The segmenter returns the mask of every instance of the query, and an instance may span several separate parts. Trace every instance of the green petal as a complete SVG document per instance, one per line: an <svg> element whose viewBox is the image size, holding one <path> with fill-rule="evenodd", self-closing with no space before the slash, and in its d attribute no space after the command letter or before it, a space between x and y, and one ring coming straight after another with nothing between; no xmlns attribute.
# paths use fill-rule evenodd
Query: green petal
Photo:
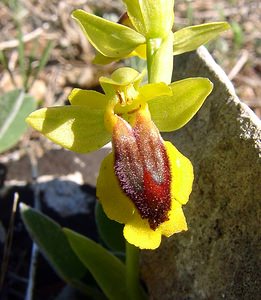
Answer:
<svg viewBox="0 0 261 300"><path fill-rule="evenodd" d="M173 92L173 96L164 96L156 98L148 102L152 118L155 123L160 131L167 132L176 130L180 128L186 124L196 113L200 108L204 102L206 98L210 93L212 91L213 85L208 79L204 78L189 78L169 84Z"/></svg>
<svg viewBox="0 0 261 300"><path fill-rule="evenodd" d="M133 84L134 89L138 89L138 87L144 75L144 73L140 73L134 69L132 68L126 67L122 67L124 68L120 68L113 72L110 78L109 77L105 77L103 76L99 78L100 83L102 87L105 92L106 96L110 96L110 97L115 95L115 89L118 89L119 87L123 87Z"/></svg>
<svg viewBox="0 0 261 300"><path fill-rule="evenodd" d="M117 23L112 22L88 13L82 10L75 10L72 15L75 20L79 23L81 27L91 44L100 52L105 56L114 57L123 57L131 52L139 45L145 43L145 38L137 32L130 28Z"/></svg>
<svg viewBox="0 0 261 300"><path fill-rule="evenodd" d="M164 38L171 30L173 25L174 19L174 0L142 0L144 1L136 0L123 0L127 7L127 12L133 25L134 25L138 32L139 32L148 38Z"/></svg>
<svg viewBox="0 0 261 300"><path fill-rule="evenodd" d="M100 83L107 83L111 85L120 86L125 86L130 84L131 83L135 83L136 81L140 82L142 74L135 70L135 69L128 67L124 67L118 69L112 73L110 79L109 77L105 77L103 76L99 78Z"/></svg>
<svg viewBox="0 0 261 300"><path fill-rule="evenodd" d="M105 95L93 90L84 90L76 88L74 89L73 89L68 97L69 100L72 105L79 106L88 106L89 109L94 109L105 110L105 108L108 102L108 98Z"/></svg>
<svg viewBox="0 0 261 300"><path fill-rule="evenodd" d="M102 110L95 109L91 110L86 106L64 106L58 107L44 108L36 111L29 115L29 116L26 120L32 127L40 132L54 142L70 150L81 153L87 153L98 149L110 141L110 136L105 129L104 124L104 114Z"/></svg>
<svg viewBox="0 0 261 300"><path fill-rule="evenodd" d="M193 26L186 27L182 29L175 32L174 35L174 55L176 55L195 50L200 46L207 43L212 39L216 38L220 33L229 29L230 29L230 25L226 22L215 22Z"/></svg>

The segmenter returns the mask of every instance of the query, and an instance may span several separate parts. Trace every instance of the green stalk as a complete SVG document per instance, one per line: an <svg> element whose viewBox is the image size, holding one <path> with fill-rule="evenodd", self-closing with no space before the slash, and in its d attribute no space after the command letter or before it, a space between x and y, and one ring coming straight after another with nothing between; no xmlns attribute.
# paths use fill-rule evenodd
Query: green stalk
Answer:
<svg viewBox="0 0 261 300"><path fill-rule="evenodd" d="M168 85L171 81L172 74L173 68L173 33L171 32L163 39L159 38L147 39L147 59L148 81L150 83L164 82Z"/></svg>
<svg viewBox="0 0 261 300"><path fill-rule="evenodd" d="M132 300L143 300L147 299L147 297L139 282L139 254L140 250L136 247L130 244L126 241L126 277L127 283L126 281L127 288L129 295L129 299Z"/></svg>
<svg viewBox="0 0 261 300"><path fill-rule="evenodd" d="M165 35L164 38L147 38L146 45L147 63L148 79L148 83L154 83L163 82L169 84L171 81L173 69L173 35L172 31ZM143 300L147 299L147 296L142 288L141 288L139 280L139 249L126 241L126 281L127 288L129 295L129 300Z"/></svg>

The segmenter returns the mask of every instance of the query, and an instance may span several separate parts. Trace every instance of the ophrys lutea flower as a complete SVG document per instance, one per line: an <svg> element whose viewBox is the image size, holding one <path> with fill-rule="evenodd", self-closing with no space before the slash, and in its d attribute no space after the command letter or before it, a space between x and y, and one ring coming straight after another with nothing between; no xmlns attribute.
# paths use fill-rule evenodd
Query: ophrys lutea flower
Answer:
<svg viewBox="0 0 261 300"><path fill-rule="evenodd" d="M154 83L141 86L142 75L133 69L129 68L121 68L114 72L110 78L101 77L100 82L106 94L91 91L74 89L69 97L71 105L67 106L46 108L38 110L30 115L27 120L30 125L53 141L72 151L86 153L98 149L112 139L112 153L107 156L102 163L97 183L97 195L107 216L116 221L124 224L124 235L127 241L142 249L156 249L160 244L162 235L170 237L173 233L188 229L181 206L187 202L191 191L193 178L193 169L189 160L183 155L169 142L163 141L159 131L172 131L178 129L188 122L200 107L212 88L212 84L205 78L190 78L167 85L163 83Z"/></svg>

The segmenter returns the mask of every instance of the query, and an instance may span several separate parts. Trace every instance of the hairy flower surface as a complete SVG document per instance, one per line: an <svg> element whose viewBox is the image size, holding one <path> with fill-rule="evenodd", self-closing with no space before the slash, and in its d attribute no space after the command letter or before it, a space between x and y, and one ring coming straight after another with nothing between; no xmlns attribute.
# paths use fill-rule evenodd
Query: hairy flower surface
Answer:
<svg viewBox="0 0 261 300"><path fill-rule="evenodd" d="M142 249L156 249L160 244L162 234L168 237L173 234L187 229L186 221L181 206L187 202L191 191L193 179L193 169L189 160L184 156L169 142L164 142L157 128L150 118L150 114L147 108L140 108L136 113L134 124L131 127L125 120L118 116L113 120L114 124L112 134L113 152L103 160L97 183L97 195L102 204L105 212L109 218L125 224L124 231L124 235L127 241Z"/></svg>
<svg viewBox="0 0 261 300"><path fill-rule="evenodd" d="M120 68L114 72L110 78L101 77L100 82L105 94L87 90L74 89L69 97L70 105L66 106L45 108L34 112L27 118L29 124L50 139L68 149L78 152L85 153L96 150L111 140L112 144L112 153L107 156L102 163L97 183L97 195L108 217L118 222L125 224L124 235L127 241L143 249L156 249L160 244L161 236L171 236L173 233L188 229L181 206L187 202L191 191L193 179L193 169L189 160L184 156L169 142L163 141L159 131L173 131L185 125L198 110L212 89L212 85L209 80L202 78L191 78L175 82L169 85L162 83L152 83L141 86L142 75L132 68Z"/></svg>

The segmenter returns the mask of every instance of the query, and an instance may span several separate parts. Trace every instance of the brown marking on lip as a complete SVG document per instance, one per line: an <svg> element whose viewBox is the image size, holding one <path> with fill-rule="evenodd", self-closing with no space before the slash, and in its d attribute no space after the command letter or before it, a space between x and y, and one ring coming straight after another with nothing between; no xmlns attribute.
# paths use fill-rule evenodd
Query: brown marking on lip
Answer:
<svg viewBox="0 0 261 300"><path fill-rule="evenodd" d="M168 216L171 206L170 184L171 180L170 167L169 161L163 140L157 128L148 116L137 113L136 122L133 128L124 120L119 117L113 132L114 164L114 169L120 185L125 194L131 199L139 212L142 218L148 220L150 227L154 230L162 223L168 220Z"/></svg>

